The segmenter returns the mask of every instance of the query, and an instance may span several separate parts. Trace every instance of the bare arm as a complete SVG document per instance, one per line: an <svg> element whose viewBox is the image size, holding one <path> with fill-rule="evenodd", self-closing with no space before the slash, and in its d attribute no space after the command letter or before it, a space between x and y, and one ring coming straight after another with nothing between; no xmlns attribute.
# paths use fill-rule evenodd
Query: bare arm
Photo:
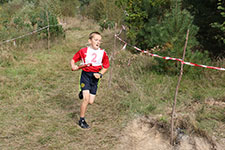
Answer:
<svg viewBox="0 0 225 150"><path fill-rule="evenodd" d="M77 71L79 69L77 65L75 65L75 61L72 59L70 63L71 65L71 67L73 71Z"/></svg>
<svg viewBox="0 0 225 150"><path fill-rule="evenodd" d="M98 73L94 73L95 78L99 79L101 77L99 73L103 74L101 75L105 74L105 72L109 69L104 68Z"/></svg>
<svg viewBox="0 0 225 150"><path fill-rule="evenodd" d="M105 72L109 69L103 68L99 73L103 74L101 75L105 74Z"/></svg>

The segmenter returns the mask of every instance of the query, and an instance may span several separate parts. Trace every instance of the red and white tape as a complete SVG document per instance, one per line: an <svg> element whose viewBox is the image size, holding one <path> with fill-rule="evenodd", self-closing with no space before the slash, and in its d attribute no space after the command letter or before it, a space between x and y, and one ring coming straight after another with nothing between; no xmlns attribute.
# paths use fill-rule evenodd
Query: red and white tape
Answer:
<svg viewBox="0 0 225 150"><path fill-rule="evenodd" d="M203 65L199 64L192 63L190 62L186 62L181 59L177 58L167 57L160 56L156 54L153 54L147 51L142 50L139 48L135 46L131 46L138 51L141 51L139 52L145 53L151 56L161 58L167 60L171 60L178 61L182 63L187 65L200 67L212 69L221 70L225 71L225 68L210 66ZM123 29L121 29L118 35L117 33L116 35L115 33L115 37L125 44L123 48L125 48L128 44L128 43L119 37L119 34L122 32L122 30L124 30L124 26Z"/></svg>

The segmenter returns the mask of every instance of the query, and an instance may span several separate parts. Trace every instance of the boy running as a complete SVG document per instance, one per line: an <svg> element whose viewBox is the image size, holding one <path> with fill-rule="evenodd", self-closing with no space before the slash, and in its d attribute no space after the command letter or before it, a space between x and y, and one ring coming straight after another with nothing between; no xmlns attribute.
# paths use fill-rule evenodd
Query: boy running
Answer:
<svg viewBox="0 0 225 150"><path fill-rule="evenodd" d="M80 91L79 96L82 100L83 97L83 100L80 107L80 119L78 123L80 127L84 129L88 129L89 127L85 120L85 115L87 108L88 104L93 104L96 94L98 86L99 79L102 78L103 74L106 72L109 67L109 61L108 57L106 53L103 49L100 48L101 40L102 38L100 33L98 32L93 32L89 34L89 38L88 43L89 41L90 46L80 49L73 57L71 61L71 68L76 71L80 69L79 68L75 63L81 60L83 64L92 64L84 68L82 68L82 71L80 81L81 93Z"/></svg>

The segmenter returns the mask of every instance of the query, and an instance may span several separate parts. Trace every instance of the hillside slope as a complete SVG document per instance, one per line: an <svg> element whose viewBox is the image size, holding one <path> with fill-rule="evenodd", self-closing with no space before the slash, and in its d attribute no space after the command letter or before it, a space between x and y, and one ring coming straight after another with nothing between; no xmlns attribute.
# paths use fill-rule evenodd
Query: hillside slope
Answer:
<svg viewBox="0 0 225 150"><path fill-rule="evenodd" d="M103 34L103 48L105 48L109 56L112 56L112 52L116 50L117 54L111 62L111 68L101 81L100 87L94 104L88 106L86 117L91 126L90 130L85 131L76 126L79 118L80 106L81 101L77 97L80 71L72 72L70 68L70 61L75 52L86 45L88 34L94 30L98 30L98 26L89 20L82 20L82 26L80 20L69 18L66 22L66 36L65 40L52 44L51 50L41 49L29 49L25 44L24 49L17 49L1 50L1 58L5 58L5 63L2 63L0 69L1 73L0 78L1 83L0 94L0 150L15 150L19 149L28 150L32 149L39 150L88 150L99 149L103 150L116 149L136 149L134 150L144 149L151 150L150 145L160 145L168 142L169 137L168 132L170 108L177 79L177 76L172 75L160 74L154 72L154 65L156 65L153 58L137 54L132 54L127 51L120 51L121 47L118 41L115 49L114 44L114 31L105 31ZM197 79L193 81L187 77L184 78L180 93L177 111L179 116L177 123L185 129L185 135L201 133L204 138L203 142L207 142L209 148L218 144L218 150L221 146L216 142L214 138L207 138L204 129L209 129L210 135L218 136L219 141L224 141L225 136L224 123L224 118L225 88L224 83L225 77L224 73L206 70L208 75L203 79ZM158 140L150 138L155 135L159 137ZM212 98L213 104L207 104ZM190 119L185 127L185 120ZM148 117L154 117L153 122ZM163 146L154 149L164 149ZM207 78L211 82L204 82ZM197 120L199 119L199 125L196 125ZM143 116L147 116L144 120Z"/></svg>

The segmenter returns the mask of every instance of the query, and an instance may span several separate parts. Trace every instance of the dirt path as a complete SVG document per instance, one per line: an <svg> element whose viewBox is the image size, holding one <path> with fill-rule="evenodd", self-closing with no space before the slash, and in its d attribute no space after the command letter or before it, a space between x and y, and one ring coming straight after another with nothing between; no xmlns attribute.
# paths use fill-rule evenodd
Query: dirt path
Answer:
<svg viewBox="0 0 225 150"><path fill-rule="evenodd" d="M72 72L68 74L66 78L70 84L68 88L74 89L69 91L68 95L70 94L72 98L69 103L73 103L72 106L65 106L65 111L68 113L72 114L72 118L74 123L74 127L76 131L76 141L71 141L68 147L73 147L73 150L86 150L101 149L101 150L105 149L107 150L112 149L117 145L121 130L122 117L116 109L113 98L107 97L109 94L107 85L108 81L108 75L107 73L101 81L100 88L98 89L98 93L96 97L95 103L91 105L88 105L86 116L87 121L92 128L88 130L83 130L79 128L76 124L78 123L79 117L81 100L78 97L79 90L78 87L80 75L81 70L77 72ZM86 41L85 37L91 30L75 30L71 31L67 31L67 36L68 40L74 40L74 45L79 46L85 45ZM71 59L75 51L71 53ZM72 79L71 81L68 80Z"/></svg>

